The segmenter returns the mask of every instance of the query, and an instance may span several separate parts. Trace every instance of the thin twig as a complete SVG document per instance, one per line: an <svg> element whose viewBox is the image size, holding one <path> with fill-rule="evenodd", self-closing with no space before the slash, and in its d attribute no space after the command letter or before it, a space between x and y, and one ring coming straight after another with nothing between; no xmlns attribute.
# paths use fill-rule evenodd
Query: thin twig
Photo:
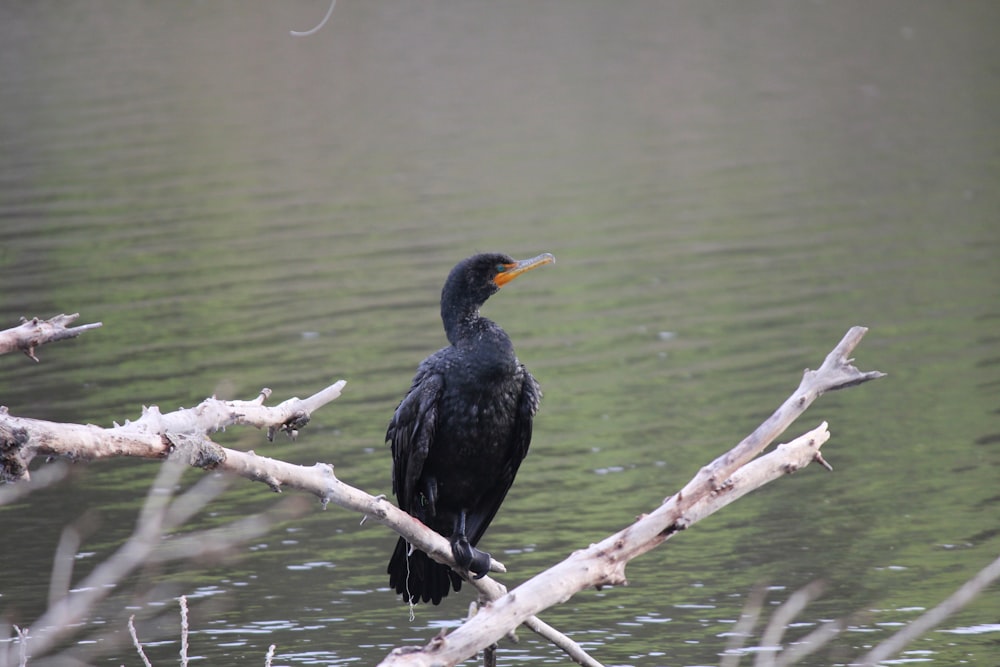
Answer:
<svg viewBox="0 0 1000 667"><path fill-rule="evenodd" d="M186 596L182 595L178 599L180 607L181 627L181 640L180 657L181 667L188 667L189 629L188 609Z"/></svg>
<svg viewBox="0 0 1000 667"><path fill-rule="evenodd" d="M133 613L128 620L128 626L131 638L132 638L133 644L146 667L152 667L151 663L144 652L144 650L138 637L134 622L135 616Z"/></svg>
<svg viewBox="0 0 1000 667"><path fill-rule="evenodd" d="M25 667L27 663L27 646L29 637L30 629L26 627L24 628L15 625L13 626L18 637L19 653L19 667Z"/></svg>
<svg viewBox="0 0 1000 667"><path fill-rule="evenodd" d="M336 4L336 0L331 0L331 3L326 14L319 24L313 28L303 32L291 30L290 35L298 37L309 36L318 32L327 22L331 16Z"/></svg>
<svg viewBox="0 0 1000 667"><path fill-rule="evenodd" d="M601 663L585 651L581 645L536 616L531 616L522 624L565 652L568 657L583 667L604 667Z"/></svg>

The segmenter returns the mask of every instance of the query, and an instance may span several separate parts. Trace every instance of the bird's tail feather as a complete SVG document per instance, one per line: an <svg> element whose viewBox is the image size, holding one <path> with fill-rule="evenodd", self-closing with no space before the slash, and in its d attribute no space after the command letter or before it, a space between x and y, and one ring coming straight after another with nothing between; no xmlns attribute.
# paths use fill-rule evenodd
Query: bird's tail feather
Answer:
<svg viewBox="0 0 1000 667"><path fill-rule="evenodd" d="M459 592L462 579L449 567L433 561L423 552L415 549L411 552L410 547L404 539L400 537L388 566L387 571L390 576L390 586L409 603L424 602L432 602L436 605L448 594L450 589Z"/></svg>

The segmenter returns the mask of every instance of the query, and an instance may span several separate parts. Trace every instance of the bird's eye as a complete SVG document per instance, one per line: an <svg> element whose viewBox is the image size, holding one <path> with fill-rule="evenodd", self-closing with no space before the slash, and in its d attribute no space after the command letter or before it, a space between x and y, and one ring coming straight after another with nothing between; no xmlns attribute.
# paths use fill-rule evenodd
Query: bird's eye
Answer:
<svg viewBox="0 0 1000 667"><path fill-rule="evenodd" d="M495 268L498 273L502 273L506 271L507 270L507 266L503 264L497 264Z"/></svg>

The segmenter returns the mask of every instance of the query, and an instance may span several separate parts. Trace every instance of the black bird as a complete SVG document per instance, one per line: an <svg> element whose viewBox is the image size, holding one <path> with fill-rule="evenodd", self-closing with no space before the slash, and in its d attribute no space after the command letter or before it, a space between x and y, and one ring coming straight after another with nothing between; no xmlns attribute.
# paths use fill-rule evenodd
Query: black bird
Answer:
<svg viewBox="0 0 1000 667"><path fill-rule="evenodd" d="M541 392L535 379L517 359L510 339L500 326L479 314L479 307L502 286L527 271L555 260L549 253L519 262L504 254L479 254L463 260L450 272L441 294L441 316L449 344L420 363L410 388L389 423L386 439L391 445L393 460L393 490L401 508L449 539L456 563L479 578L489 571L490 555L475 548L503 501L528 450ZM400 538L389 564L390 585L409 602L430 601L437 605L451 588L459 592L462 578L447 566L438 563Z"/></svg>

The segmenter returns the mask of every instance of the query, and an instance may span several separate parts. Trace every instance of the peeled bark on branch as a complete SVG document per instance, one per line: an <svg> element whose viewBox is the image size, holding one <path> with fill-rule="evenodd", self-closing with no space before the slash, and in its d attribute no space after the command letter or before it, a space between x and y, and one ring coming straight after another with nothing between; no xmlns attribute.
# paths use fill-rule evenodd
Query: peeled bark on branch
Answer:
<svg viewBox="0 0 1000 667"><path fill-rule="evenodd" d="M263 406L263 401L272 394L267 388L253 401L223 401L210 397L195 407L162 414L156 406L145 408L139 420L108 428L91 425L67 424L15 417L0 407L0 480L24 480L29 478L28 466L34 457L39 455L85 461L117 457L164 458L176 449L183 449L189 464L208 469L222 469L254 480L266 482L276 491L283 483L311 490L310 485L322 489L322 476L311 479L302 467L223 447L210 440L209 434L233 425L248 425L267 429L270 439L278 429L293 435L309 421L312 412L338 397L346 382L339 381L305 399L291 398L274 407Z"/></svg>
<svg viewBox="0 0 1000 667"><path fill-rule="evenodd" d="M79 312L71 315L61 314L48 320L41 320L37 317L30 319L22 318L22 324L17 327L0 331L0 354L5 354L17 350L21 350L31 359L38 363L38 358L35 354L35 348L43 344L76 337L86 331L101 327L101 322L71 327L66 326L79 318Z"/></svg>

